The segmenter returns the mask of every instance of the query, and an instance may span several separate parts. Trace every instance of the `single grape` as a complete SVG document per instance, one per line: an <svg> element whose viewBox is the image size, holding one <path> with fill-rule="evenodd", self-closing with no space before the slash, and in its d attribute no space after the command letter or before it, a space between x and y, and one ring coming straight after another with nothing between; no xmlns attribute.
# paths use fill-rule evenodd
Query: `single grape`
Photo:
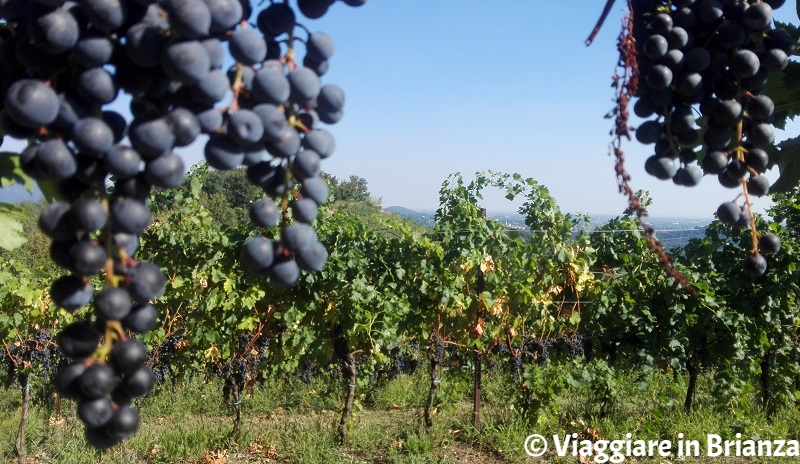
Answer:
<svg viewBox="0 0 800 464"><path fill-rule="evenodd" d="M154 329L158 326L158 314L156 310L152 305L145 303L133 307L128 315L124 318L122 322L125 327L135 333L144 333Z"/></svg>
<svg viewBox="0 0 800 464"><path fill-rule="evenodd" d="M124 319L129 313L132 305L131 297L126 289L108 286L102 289L95 297L94 302L95 313L99 320L112 320L116 321Z"/></svg>
<svg viewBox="0 0 800 464"><path fill-rule="evenodd" d="M311 199L304 198L302 199L293 200L290 205L292 210L294 219L299 222L307 224L311 223L317 217L318 211L318 205Z"/></svg>
<svg viewBox="0 0 800 464"><path fill-rule="evenodd" d="M77 410L78 416L85 425L89 428L95 428L104 426L111 418L113 414L113 407L111 401L106 397L95 397L97 398L85 399L79 402Z"/></svg>
<svg viewBox="0 0 800 464"><path fill-rule="evenodd" d="M743 259L741 264L745 273L754 277L760 276L764 274L767 268L767 263L765 258L759 254L749 254Z"/></svg>
<svg viewBox="0 0 800 464"><path fill-rule="evenodd" d="M265 275L274 261L274 244L269 240L259 235L248 240L242 249L241 255L242 263L248 272L256 276Z"/></svg>
<svg viewBox="0 0 800 464"><path fill-rule="evenodd" d="M725 202L718 207L717 214L718 219L722 222L729 225L734 225L739 219L742 214L741 208L736 204L732 202Z"/></svg>
<svg viewBox="0 0 800 464"><path fill-rule="evenodd" d="M239 28L231 36L229 40L229 49L232 57L238 62L248 66L251 66L261 62L266 58L267 52L267 46L262 35L257 32L253 29L245 29Z"/></svg>
<svg viewBox="0 0 800 464"><path fill-rule="evenodd" d="M763 234L759 239L758 243L758 247L761 252L765 254L770 254L777 253L780 249L781 243L780 239L777 235L773 234Z"/></svg>
<svg viewBox="0 0 800 464"><path fill-rule="evenodd" d="M252 204L249 210L251 220L256 226L269 228L274 227L280 222L280 211L275 202L270 199L262 199Z"/></svg>
<svg viewBox="0 0 800 464"><path fill-rule="evenodd" d="M130 282L129 288L131 295L135 301L142 303L158 298L163 295L166 284L166 280L164 274L158 266L149 262L140 262L132 267L129 272Z"/></svg>

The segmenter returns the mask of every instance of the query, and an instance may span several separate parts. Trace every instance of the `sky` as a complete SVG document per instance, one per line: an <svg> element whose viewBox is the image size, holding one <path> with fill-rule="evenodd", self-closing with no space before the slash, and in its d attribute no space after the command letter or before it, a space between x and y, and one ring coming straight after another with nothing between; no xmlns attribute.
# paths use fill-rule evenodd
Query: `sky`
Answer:
<svg viewBox="0 0 800 464"><path fill-rule="evenodd" d="M440 184L450 173L460 172L469 179L477 171L517 172L546 186L564 211L597 214L619 214L628 204L617 188L613 157L608 156L612 121L603 117L614 107L611 79L617 61L616 40L620 31L624 2L618 0L592 47L583 45L601 12L604 2L580 0L545 2L526 0L483 1L475 0L372 0L357 10L336 2L326 17L305 23L313 31L326 31L338 46L324 81L338 84L348 93L344 120L330 129L337 139L337 152L324 163L323 169L341 178L354 174L365 177L373 194L382 198L384 206L398 205L416 209L436 209ZM711 217L721 202L733 200L737 192L720 187L715 178L705 178L700 186L691 189L653 178L645 173L642 166L651 149L632 141L625 146L633 187L650 191L654 201L650 215L668 217ZM500 211L516 209L498 193L486 197L484 207ZM793 7L784 7L779 13L796 22ZM769 202L763 198L756 201L756 210L763 210Z"/></svg>
<svg viewBox="0 0 800 464"><path fill-rule="evenodd" d="M450 173L459 172L468 180L478 171L492 170L529 176L547 187L565 213L620 214L628 204L617 188L613 159L609 154L611 120L603 118L613 107L612 75L617 61L616 40L620 30L624 1L618 0L592 47L583 45L603 9L604 1L573 0L557 2L522 0L369 0L364 7L352 8L338 1L321 20L300 20L311 32L321 31L331 36L337 48L322 83L335 83L344 89L347 97L343 121L328 128L337 140L337 151L323 163L323 170L343 179L355 174L366 179L372 195L381 198L383 206L401 206L413 209L437 209L439 188ZM631 141L624 146L633 187L650 191L653 202L649 212L656 217L711 218L720 203L734 199L738 191L723 189L714 178L704 178L700 186L691 189L649 177L642 168L651 148ZM482 206L492 211L513 211L517 208L498 192L487 192ZM179 151L189 166L202 160L202 141ZM775 15L780 19L797 21L793 7L785 7ZM757 199L754 207L760 212L769 205L768 199ZM794 134L800 133L800 125L789 125Z"/></svg>

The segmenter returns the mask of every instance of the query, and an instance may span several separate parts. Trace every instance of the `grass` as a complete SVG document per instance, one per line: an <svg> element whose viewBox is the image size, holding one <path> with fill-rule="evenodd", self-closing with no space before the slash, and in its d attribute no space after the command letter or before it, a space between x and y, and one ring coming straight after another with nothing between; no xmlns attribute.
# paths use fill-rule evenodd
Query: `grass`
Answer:
<svg viewBox="0 0 800 464"><path fill-rule="evenodd" d="M358 397L358 406L349 423L349 443L343 447L336 444L336 430L342 393L342 386L330 379L316 379L310 386L296 381L269 381L248 391L242 403L243 421L240 433L232 437L233 410L224 400L216 383L196 381L173 386L165 384L154 393L138 402L143 422L138 433L123 445L101 454L88 448L82 436L82 425L74 416L70 402L65 401L61 419L53 418L52 399L36 396L26 433L26 447L30 460L40 463L211 463L440 463L595 462L588 459L562 458L550 452L539 460L526 456L521 444L532 432L548 436L575 432L579 438L623 439L629 432L634 439L676 439L680 431L689 439L703 439L708 432L730 437L739 432L745 437L800 439L800 409L781 410L770 424L763 416L754 397L734 412L716 410L708 378L700 378L696 400L696 411L689 415L682 411L684 385L663 374L654 375L646 389L638 387L632 374L619 374L617 380L618 398L607 417L597 417L588 387L566 389L558 396L554 409L540 416L535 426L512 409L513 386L505 375L494 373L484 379L484 404L481 433L473 430L469 378L464 375L445 376L439 397L440 402L433 429L427 432L422 425L422 409L428 390L427 373L420 371L413 375L382 382ZM0 389L0 462L15 462L14 440L19 422L20 389ZM704 457L670 461L698 463L799 462L800 458L777 459ZM627 458L625 462L669 462L658 459Z"/></svg>

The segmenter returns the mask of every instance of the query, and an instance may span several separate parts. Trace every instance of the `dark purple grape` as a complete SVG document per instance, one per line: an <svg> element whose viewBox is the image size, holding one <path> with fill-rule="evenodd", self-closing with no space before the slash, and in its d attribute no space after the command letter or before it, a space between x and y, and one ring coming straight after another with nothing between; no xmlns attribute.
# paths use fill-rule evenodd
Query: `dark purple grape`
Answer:
<svg viewBox="0 0 800 464"><path fill-rule="evenodd" d="M165 289L166 281L164 274L158 266L149 262L140 262L131 268L129 273L130 281L129 289L134 300L141 303L144 303L150 300L156 299L163 295Z"/></svg>
<svg viewBox="0 0 800 464"><path fill-rule="evenodd" d="M60 106L58 97L52 89L40 81L33 79L20 79L12 84L6 92L5 109L8 115L16 122L25 127L36 128L50 124L56 119Z"/></svg>
<svg viewBox="0 0 800 464"><path fill-rule="evenodd" d="M91 323L84 321L78 321L70 324L63 328L56 337L59 348L65 357L75 359L81 359L89 356L96 350L100 338L100 334Z"/></svg>
<svg viewBox="0 0 800 464"><path fill-rule="evenodd" d="M115 79L108 71L101 67L94 67L86 70L79 74L77 80L75 89L78 95L90 104L100 106L113 102L116 99L119 92L119 88Z"/></svg>
<svg viewBox="0 0 800 464"><path fill-rule="evenodd" d="M53 139L43 143L36 148L34 161L36 174L40 180L61 180L69 178L75 174L77 170L77 164L75 156L68 146L62 141L58 139Z"/></svg>
<svg viewBox="0 0 800 464"><path fill-rule="evenodd" d="M330 113L339 112L343 110L345 102L345 96L343 91L339 86L332 84L323 85L319 92L317 99L317 111L320 112Z"/></svg>
<svg viewBox="0 0 800 464"><path fill-rule="evenodd" d="M295 221L307 224L311 223L317 217L318 211L318 206L313 200L305 198L303 199L299 199L291 201L291 207Z"/></svg>
<svg viewBox="0 0 800 464"><path fill-rule="evenodd" d="M59 369L56 378L55 385L58 392L65 398L77 400L83 396L80 387L80 379L86 368L82 361L65 365ZM96 341L91 350L93 351L96 347Z"/></svg>
<svg viewBox="0 0 800 464"><path fill-rule="evenodd" d="M312 177L302 181L301 194L305 197L310 198L315 201L319 205L321 205L327 201L329 193L329 188L325 180L320 177Z"/></svg>
<svg viewBox="0 0 800 464"><path fill-rule="evenodd" d="M211 12L207 4L201 0L170 0L164 4L168 14L169 23L172 29L185 38L190 39L197 39L208 35L212 21Z"/></svg>
<svg viewBox="0 0 800 464"><path fill-rule="evenodd" d="M272 282L276 285L284 288L292 286L297 280L299 276L299 268L297 262L289 257L283 256L278 256L269 270L269 275Z"/></svg>
<svg viewBox="0 0 800 464"><path fill-rule="evenodd" d="M70 218L74 226L79 230L90 232L98 230L104 227L107 221L108 216L102 203L93 198L82 198L73 202L70 211Z"/></svg>
<svg viewBox="0 0 800 464"><path fill-rule="evenodd" d="M182 183L185 171L185 167L181 157L171 152L149 161L146 165L144 173L147 180L155 186L165 188L176 188Z"/></svg>
<svg viewBox="0 0 800 464"><path fill-rule="evenodd" d="M327 34L318 32L310 35L306 43L306 56L317 62L326 61L330 59L333 56L335 48L332 39Z"/></svg>
<svg viewBox="0 0 800 464"><path fill-rule="evenodd" d="M158 314L155 308L149 304L143 304L133 307L127 317L124 318L122 322L125 327L135 333L145 333L156 328L158 325Z"/></svg>
<svg viewBox="0 0 800 464"><path fill-rule="evenodd" d="M77 232L75 227L70 219L69 214L71 207L67 202L60 201L49 205L41 212L38 224L40 230L45 234L54 240L64 240L74 238Z"/></svg>
<svg viewBox="0 0 800 464"><path fill-rule="evenodd" d="M761 253L766 254L771 254L776 253L780 250L781 242L780 238L774 234L764 234L759 238L758 243L758 247Z"/></svg>
<svg viewBox="0 0 800 464"><path fill-rule="evenodd" d="M105 287L95 296L94 303L95 313L100 320L113 320L118 321L123 319L129 314L132 304L130 295L125 289L113 287Z"/></svg>
<svg viewBox="0 0 800 464"><path fill-rule="evenodd" d="M242 5L239 0L204 0L208 6L211 13L211 23L210 32L216 34L223 33L231 29L237 24L244 19Z"/></svg>
<svg viewBox="0 0 800 464"><path fill-rule="evenodd" d="M717 214L718 219L722 222L729 225L734 225L739 219L742 214L742 209L736 204L732 202L725 202L718 207Z"/></svg>
<svg viewBox="0 0 800 464"><path fill-rule="evenodd" d="M111 207L111 222L116 231L138 235L145 231L151 222L152 216L145 202L131 198L123 198L113 203Z"/></svg>
<svg viewBox="0 0 800 464"><path fill-rule="evenodd" d="M171 127L165 118L159 118L141 122L135 121L131 126L129 137L133 146L144 159L152 159L160 156L170 151L174 147L176 139Z"/></svg>
<svg viewBox="0 0 800 464"><path fill-rule="evenodd" d="M328 253L323 244L319 242L316 242L301 253L299 253L295 256L298 265L300 268L309 272L314 272L322 270L324 267L328 257Z"/></svg>
<svg viewBox="0 0 800 464"><path fill-rule="evenodd" d="M132 148L120 145L115 145L108 151L103 159L104 166L107 171L118 179L126 179L137 175L140 171L140 167L142 159L138 152Z"/></svg>
<svg viewBox="0 0 800 464"><path fill-rule="evenodd" d="M158 66L161 60L161 56L166 40L163 35L163 29L157 25L143 22L133 26L128 30L124 47L127 56L133 64L146 68L153 68Z"/></svg>
<svg viewBox="0 0 800 464"><path fill-rule="evenodd" d="M106 397L96 397L91 399L85 399L79 402L77 410L79 418L89 428L95 428L104 426L111 418L113 414L113 407L110 399Z"/></svg>
<svg viewBox="0 0 800 464"><path fill-rule="evenodd" d="M309 149L305 149L298 153L294 158L292 162L292 172L295 177L301 180L317 176L320 172L321 157L314 151Z"/></svg>
<svg viewBox="0 0 800 464"><path fill-rule="evenodd" d="M124 377L121 386L122 390L130 397L134 398L143 396L151 391L155 382L155 378L151 369L145 366L138 369L132 373Z"/></svg>
<svg viewBox="0 0 800 464"><path fill-rule="evenodd" d="M104 267L107 259L105 251L101 245L91 241L84 240L77 243L71 247L70 252L72 256L72 264L71 268L76 275L88 277L98 274Z"/></svg>
<svg viewBox="0 0 800 464"><path fill-rule="evenodd" d="M745 10L742 18L742 22L748 29L759 32L769 27L772 20L773 11L770 5L763 2L750 4Z"/></svg>
<svg viewBox="0 0 800 464"><path fill-rule="evenodd" d="M739 78L747 78L755 76L759 69L760 65L760 61L757 55L752 51L744 49L745 50L740 50L733 54L729 65L732 72Z"/></svg>
<svg viewBox="0 0 800 464"><path fill-rule="evenodd" d="M301 144L301 139L296 130L290 128L282 134L281 138L276 141L274 141L267 146L268 151L274 156L286 158L296 154L300 148Z"/></svg>
<svg viewBox="0 0 800 464"><path fill-rule="evenodd" d="M335 141L331 133L324 129L317 129L309 132L304 135L302 143L303 147L314 151L323 159L327 158L332 155L335 150Z"/></svg>
<svg viewBox="0 0 800 464"><path fill-rule="evenodd" d="M670 157L660 157L655 155L648 158L645 163L645 171L649 174L659 179L664 180L672 179L678 171L680 164Z"/></svg>
<svg viewBox="0 0 800 464"><path fill-rule="evenodd" d="M274 261L274 245L269 239L259 236L248 239L241 251L241 255L242 263L246 270L252 274L258 276L265 275Z"/></svg>
<svg viewBox="0 0 800 464"><path fill-rule="evenodd" d="M187 84L196 84L200 82L209 74L211 67L210 58L207 51L200 42L193 40L174 42L167 45L162 52L161 61L161 65L169 77L182 83Z"/></svg>
<svg viewBox="0 0 800 464"><path fill-rule="evenodd" d="M113 42L103 34L95 32L89 32L88 34L84 34L76 43L71 52L72 60L88 68L102 66L106 64L111 60L114 50Z"/></svg>
<svg viewBox="0 0 800 464"><path fill-rule="evenodd" d="M69 275L61 277L53 282L51 286L50 292L53 302L60 307L69 310L74 310L80 308L89 304L93 291L92 286L81 277L72 275Z"/></svg>
<svg viewBox="0 0 800 464"><path fill-rule="evenodd" d="M261 118L255 112L245 109L243 109L229 115L227 127L228 131L227 136L242 146L248 146L256 143L260 141L264 135L264 127Z"/></svg>
<svg viewBox="0 0 800 464"><path fill-rule="evenodd" d="M225 135L221 134L213 134L206 143L204 152L206 161L211 167L220 170L229 170L241 165L244 160L244 152L241 146Z"/></svg>
<svg viewBox="0 0 800 464"><path fill-rule="evenodd" d="M238 62L248 66L252 66L265 60L267 53L267 46L263 36L253 29L247 29L239 28L231 36L229 40L229 49L232 57Z"/></svg>
<svg viewBox="0 0 800 464"><path fill-rule="evenodd" d="M165 119L170 128L175 138L175 145L179 147L184 147L189 145L194 142L201 132L201 128L200 123L196 115L186 108L176 107L168 114Z"/></svg>
<svg viewBox="0 0 800 464"><path fill-rule="evenodd" d="M108 427L102 426L97 427L87 427L85 430L85 438L90 445L96 449L101 450L109 449L119 443L121 439L116 436L111 435ZM110 420L106 422L110 425Z"/></svg>
<svg viewBox="0 0 800 464"><path fill-rule="evenodd" d="M114 370L106 364L101 364L95 363L87 367L80 379L79 384L82 392L85 397L91 399L106 397L114 389L116 382L116 376Z"/></svg>
<svg viewBox="0 0 800 464"><path fill-rule="evenodd" d="M280 211L275 202L271 199L262 199L252 204L249 210L251 220L256 226L269 228L274 227L279 223L281 215Z"/></svg>
<svg viewBox="0 0 800 464"><path fill-rule="evenodd" d="M93 26L104 31L113 31L121 27L125 22L127 18L127 6L126 2L119 0L81 0L81 6L84 12L89 18Z"/></svg>
<svg viewBox="0 0 800 464"><path fill-rule="evenodd" d="M286 3L274 3L269 6L260 12L257 18L258 29L266 36L275 37L284 34L288 34L293 30L295 23L295 15L290 5Z"/></svg>
<svg viewBox="0 0 800 464"><path fill-rule="evenodd" d="M282 63L273 60L265 62L262 68L256 72L253 82L252 96L255 101L259 103L266 103L276 105L280 105L286 102L289 98L291 91L290 83L284 73Z"/></svg>
<svg viewBox="0 0 800 464"><path fill-rule="evenodd" d="M79 119L72 127L71 136L75 144L82 154L94 157L99 157L111 149L114 143L114 134L110 127L101 119L90 117Z"/></svg>
<svg viewBox="0 0 800 464"><path fill-rule="evenodd" d="M303 15L311 19L317 19L323 16L334 2L334 0L298 0L297 3L298 8Z"/></svg>
<svg viewBox="0 0 800 464"><path fill-rule="evenodd" d="M280 139L291 128L288 123L285 115L277 106L270 104L260 104L251 109L261 120L264 131L264 137L266 141L274 142Z"/></svg>
<svg viewBox="0 0 800 464"><path fill-rule="evenodd" d="M703 171L709 174L718 174L725 171L725 167L728 166L728 156L724 153L720 151L713 151L705 154L703 158Z"/></svg>
<svg viewBox="0 0 800 464"><path fill-rule="evenodd" d="M113 367L119 373L126 375L144 366L148 359L148 355L147 350L143 344L137 340L131 339L124 341L115 343L112 348L110 354L110 362Z"/></svg>
<svg viewBox="0 0 800 464"><path fill-rule="evenodd" d="M127 438L136 433L140 422L140 418L138 412L134 409L126 405L122 405L115 411L107 425L108 433L113 439L122 440Z"/></svg>
<svg viewBox="0 0 800 464"><path fill-rule="evenodd" d="M56 9L48 13L38 17L32 26L32 33L34 42L43 50L49 53L56 54L68 51L74 47L78 40L80 32L78 23L73 16L63 9Z"/></svg>
<svg viewBox="0 0 800 464"><path fill-rule="evenodd" d="M749 254L742 260L741 264L745 273L754 277L760 276L764 274L767 268L767 263L765 258L759 254Z"/></svg>
<svg viewBox="0 0 800 464"><path fill-rule="evenodd" d="M291 252L296 254L301 252L309 247L318 240L313 228L306 224L301 224L295 223L283 229L281 235L281 240L284 246Z"/></svg>
<svg viewBox="0 0 800 464"><path fill-rule="evenodd" d="M298 67L290 72L287 77L290 85L290 99L299 105L304 106L308 105L311 101L319 96L318 105L331 104L328 100L322 100L324 95L321 95L321 83L319 77L313 70L303 67Z"/></svg>

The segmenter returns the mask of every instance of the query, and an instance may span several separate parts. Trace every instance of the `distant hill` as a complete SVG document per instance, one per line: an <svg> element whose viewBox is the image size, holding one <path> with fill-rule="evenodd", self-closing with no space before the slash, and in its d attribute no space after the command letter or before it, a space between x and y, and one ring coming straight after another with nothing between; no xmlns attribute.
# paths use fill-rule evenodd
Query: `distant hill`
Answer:
<svg viewBox="0 0 800 464"><path fill-rule="evenodd" d="M435 211L417 211L399 206L391 206L383 209L385 212L397 214L402 217L410 219L429 227L433 227L435 220Z"/></svg>
<svg viewBox="0 0 800 464"><path fill-rule="evenodd" d="M663 244L667 250L684 246L690 239L703 237L706 226L710 223L710 220L691 218L648 218L647 222L656 229L656 235ZM403 217L408 218L429 227L433 227L435 223L435 211L429 210L414 210L400 206L391 206L384 209L384 211L397 214ZM523 217L515 212L498 212L489 213L489 217L514 230L528 230ZM616 216L609 215L590 216L590 229L601 226Z"/></svg>
<svg viewBox="0 0 800 464"><path fill-rule="evenodd" d="M16 184L11 186L3 188L0 188L0 203L19 203L25 201L35 201L42 197L41 193L37 187L34 188L34 192L32 193L27 190L21 185Z"/></svg>

